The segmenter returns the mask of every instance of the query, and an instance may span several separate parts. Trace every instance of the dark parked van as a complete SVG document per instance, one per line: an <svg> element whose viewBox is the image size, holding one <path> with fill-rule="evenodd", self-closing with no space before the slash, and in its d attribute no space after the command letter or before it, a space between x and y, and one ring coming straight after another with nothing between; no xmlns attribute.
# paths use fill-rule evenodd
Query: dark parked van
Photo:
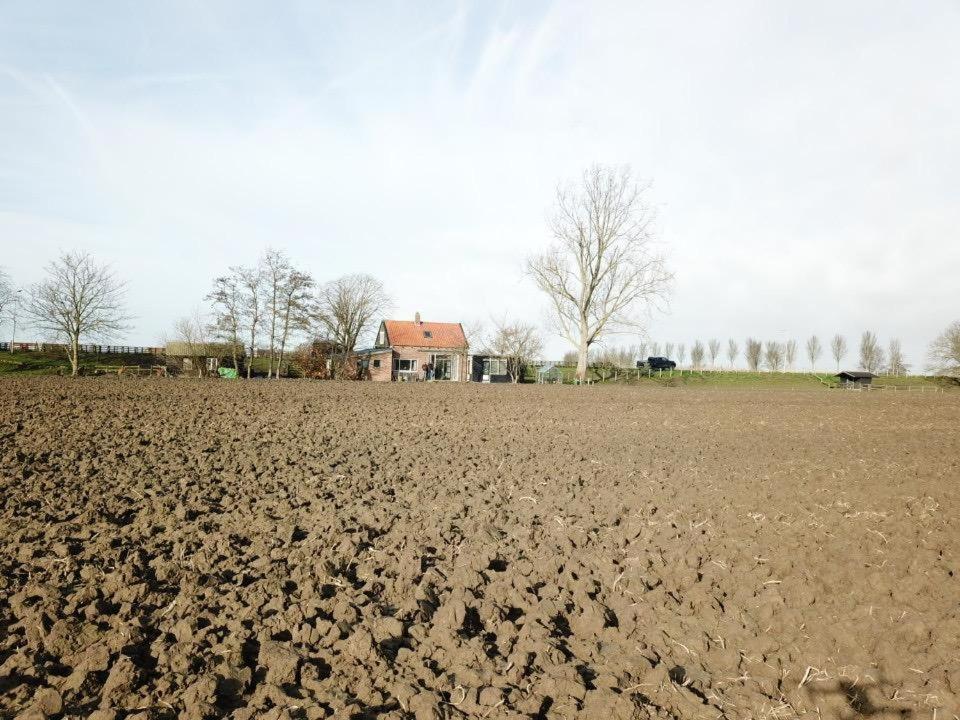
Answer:
<svg viewBox="0 0 960 720"><path fill-rule="evenodd" d="M647 361L647 365L651 370L672 369L676 368L676 364L675 362L664 357L648 357Z"/></svg>

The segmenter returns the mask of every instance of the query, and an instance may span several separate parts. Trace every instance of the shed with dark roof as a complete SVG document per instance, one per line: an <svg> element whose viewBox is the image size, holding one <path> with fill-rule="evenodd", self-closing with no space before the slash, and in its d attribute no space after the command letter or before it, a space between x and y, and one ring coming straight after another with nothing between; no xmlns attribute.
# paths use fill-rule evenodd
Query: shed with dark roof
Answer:
<svg viewBox="0 0 960 720"><path fill-rule="evenodd" d="M872 379L876 376L872 373L864 371L843 371L834 376L839 379L841 385L848 386L858 386L871 385Z"/></svg>

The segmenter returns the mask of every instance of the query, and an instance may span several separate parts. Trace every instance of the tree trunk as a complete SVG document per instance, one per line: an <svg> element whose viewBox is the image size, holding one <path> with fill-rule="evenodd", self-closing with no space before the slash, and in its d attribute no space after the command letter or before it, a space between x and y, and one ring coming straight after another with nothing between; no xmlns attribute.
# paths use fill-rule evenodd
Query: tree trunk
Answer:
<svg viewBox="0 0 960 720"><path fill-rule="evenodd" d="M252 362L253 362L255 346L255 330L253 325L251 331L250 352L247 363L247 379L251 379Z"/></svg>
<svg viewBox="0 0 960 720"><path fill-rule="evenodd" d="M578 360L576 374L577 379L582 383L586 380L589 345L586 338L586 329L581 327L581 337L578 349Z"/></svg>
<svg viewBox="0 0 960 720"><path fill-rule="evenodd" d="M280 345L278 357L276 378L280 380L280 370L284 356L285 348L288 339L290 322L290 305L288 301L285 313L282 332L280 340Z"/></svg>
<svg viewBox="0 0 960 720"><path fill-rule="evenodd" d="M78 356L79 352L79 336L72 336L70 339L69 359L71 364L71 376L76 377L79 373L79 360Z"/></svg>
<svg viewBox="0 0 960 720"><path fill-rule="evenodd" d="M271 378L274 370L274 361L276 358L276 351L275 344L276 340L277 318L277 290L276 281L274 280L271 302L270 343L269 350L268 379ZM279 368L277 368L277 373L279 376Z"/></svg>

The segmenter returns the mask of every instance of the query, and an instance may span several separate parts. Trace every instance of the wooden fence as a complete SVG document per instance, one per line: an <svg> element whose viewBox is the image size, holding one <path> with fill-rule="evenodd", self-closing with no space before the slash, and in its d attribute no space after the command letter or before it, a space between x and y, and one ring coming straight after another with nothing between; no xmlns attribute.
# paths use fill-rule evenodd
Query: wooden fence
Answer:
<svg viewBox="0 0 960 720"><path fill-rule="evenodd" d="M894 385L868 384L847 383L838 386L845 390L860 391L883 391L906 392L928 392L941 393L945 392L945 388L937 385Z"/></svg>
<svg viewBox="0 0 960 720"><path fill-rule="evenodd" d="M95 354L108 354L149 355L160 356L164 354L164 348L160 347L81 344L79 348L81 352ZM55 351L66 351L68 346L60 343L28 342L14 342L13 351L30 352ZM8 342L0 342L0 351L10 351L12 345Z"/></svg>

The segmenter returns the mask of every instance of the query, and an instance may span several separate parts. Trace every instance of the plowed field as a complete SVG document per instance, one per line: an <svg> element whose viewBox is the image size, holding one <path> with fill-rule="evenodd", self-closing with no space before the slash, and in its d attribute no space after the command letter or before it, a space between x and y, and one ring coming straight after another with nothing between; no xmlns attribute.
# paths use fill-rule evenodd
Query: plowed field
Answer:
<svg viewBox="0 0 960 720"><path fill-rule="evenodd" d="M960 713L960 403L958 395L663 389L241 382L42 378L0 382L0 717L187 718L828 718L950 718Z"/></svg>

